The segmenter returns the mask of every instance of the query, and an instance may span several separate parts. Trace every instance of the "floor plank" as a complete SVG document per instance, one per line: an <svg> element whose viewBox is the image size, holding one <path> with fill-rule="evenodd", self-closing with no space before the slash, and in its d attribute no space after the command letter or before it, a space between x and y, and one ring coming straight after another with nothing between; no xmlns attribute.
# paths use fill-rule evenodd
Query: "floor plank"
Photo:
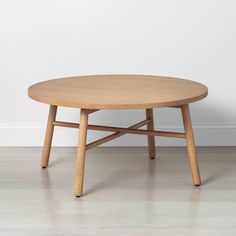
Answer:
<svg viewBox="0 0 236 236"><path fill-rule="evenodd" d="M84 191L83 198L75 198L73 192L75 161L75 148L53 148L48 169L41 169L39 164L41 148L0 148L0 235L115 235L208 235L236 235L236 148L230 147L217 148L199 148L198 153L203 184L201 187L192 187L191 177L187 159L187 153L185 148L158 148L158 156L156 160L148 160L146 148L97 148L87 152Z"/></svg>

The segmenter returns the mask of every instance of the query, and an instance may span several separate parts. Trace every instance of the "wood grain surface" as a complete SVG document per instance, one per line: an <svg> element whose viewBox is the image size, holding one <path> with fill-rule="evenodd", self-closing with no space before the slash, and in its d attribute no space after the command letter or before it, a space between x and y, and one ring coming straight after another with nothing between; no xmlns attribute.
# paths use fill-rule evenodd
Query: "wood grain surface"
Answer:
<svg viewBox="0 0 236 236"><path fill-rule="evenodd" d="M84 76L72 77L50 80L38 83L31 86L28 91L29 96L33 99L41 102L57 106L85 108L86 109L127 109L150 108L170 106L176 106L186 104L200 100L207 96L208 90L206 86L200 83L188 80L168 77L141 75L96 75L92 76Z"/></svg>

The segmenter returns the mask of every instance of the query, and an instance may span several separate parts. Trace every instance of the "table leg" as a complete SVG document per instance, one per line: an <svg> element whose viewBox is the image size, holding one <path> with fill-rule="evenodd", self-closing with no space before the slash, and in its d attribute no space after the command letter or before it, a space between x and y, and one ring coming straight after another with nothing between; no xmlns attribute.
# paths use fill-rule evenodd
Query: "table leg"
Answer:
<svg viewBox="0 0 236 236"><path fill-rule="evenodd" d="M81 109L80 116L80 121L79 138L79 142L77 150L76 172L75 183L75 196L79 197L82 195L83 189L84 170L85 162L86 146L87 132L88 120L88 116L89 110L83 109Z"/></svg>
<svg viewBox="0 0 236 236"><path fill-rule="evenodd" d="M201 184L201 180L199 170L198 162L197 158L196 151L195 143L193 134L191 118L190 113L189 106L188 104L186 105L181 106L181 108L183 119L186 136L187 146L190 165L192 175L193 183L194 185L198 186Z"/></svg>
<svg viewBox="0 0 236 236"><path fill-rule="evenodd" d="M149 135L147 135L148 141L148 148L149 156L151 159L155 159L156 153L155 140L155 136ZM146 118L149 119L150 119L150 121L147 125L147 129L150 130L154 130L154 123L153 114L153 110L151 107L150 109L146 109Z"/></svg>
<svg viewBox="0 0 236 236"><path fill-rule="evenodd" d="M47 125L45 137L43 150L41 160L41 164L42 168L46 168L48 164L49 160L50 153L52 141L53 133L54 129L54 125L53 122L55 121L57 110L57 106L51 105L50 106L49 112Z"/></svg>

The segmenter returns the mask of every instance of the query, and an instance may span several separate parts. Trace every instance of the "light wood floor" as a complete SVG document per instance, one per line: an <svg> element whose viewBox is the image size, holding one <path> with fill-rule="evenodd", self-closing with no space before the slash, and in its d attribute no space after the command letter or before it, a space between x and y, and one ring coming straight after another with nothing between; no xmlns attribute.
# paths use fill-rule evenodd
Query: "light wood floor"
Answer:
<svg viewBox="0 0 236 236"><path fill-rule="evenodd" d="M0 148L0 236L19 235L25 236L32 235L105 235L117 236L136 235L134 236L149 235L182 236L189 235L193 236L197 235L218 236L236 235L236 148L223 148L202 148L198 149L203 185L198 188L192 186L191 178L185 148L158 148L158 160L148 160L146 148L96 148L87 153L84 192L83 198L75 198L73 192L75 161L75 149L69 148L53 148L50 163L48 169L41 169L39 163L41 148Z"/></svg>

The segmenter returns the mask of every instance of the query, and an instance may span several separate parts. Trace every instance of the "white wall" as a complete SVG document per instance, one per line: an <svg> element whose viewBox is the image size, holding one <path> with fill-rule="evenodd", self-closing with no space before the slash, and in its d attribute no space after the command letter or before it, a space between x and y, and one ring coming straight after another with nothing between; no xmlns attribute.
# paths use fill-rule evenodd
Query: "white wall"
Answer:
<svg viewBox="0 0 236 236"><path fill-rule="evenodd" d="M209 86L209 96L206 100L192 105L192 117L196 135L196 141L198 145L236 145L236 123L236 18L236 2L232 0L133 0L44 0L37 1L28 0L9 0L0 2L0 98L0 145L4 146L9 145L42 145L48 106L30 100L27 96L27 90L28 86L39 81L59 77L75 75L114 73L126 73L164 75L182 77L202 82ZM125 126L141 119L145 113L141 111L103 111L91 116L90 122ZM182 126L179 111L161 109L155 113L157 125L162 128L179 130ZM77 143L76 131L57 128L54 145L73 145ZM145 137L127 136L109 144L130 145L145 145ZM59 116L64 119L75 121L79 120L79 111L71 109L60 109ZM158 139L159 145L173 145L184 143L169 139ZM98 133L90 133L89 140L98 137Z"/></svg>

